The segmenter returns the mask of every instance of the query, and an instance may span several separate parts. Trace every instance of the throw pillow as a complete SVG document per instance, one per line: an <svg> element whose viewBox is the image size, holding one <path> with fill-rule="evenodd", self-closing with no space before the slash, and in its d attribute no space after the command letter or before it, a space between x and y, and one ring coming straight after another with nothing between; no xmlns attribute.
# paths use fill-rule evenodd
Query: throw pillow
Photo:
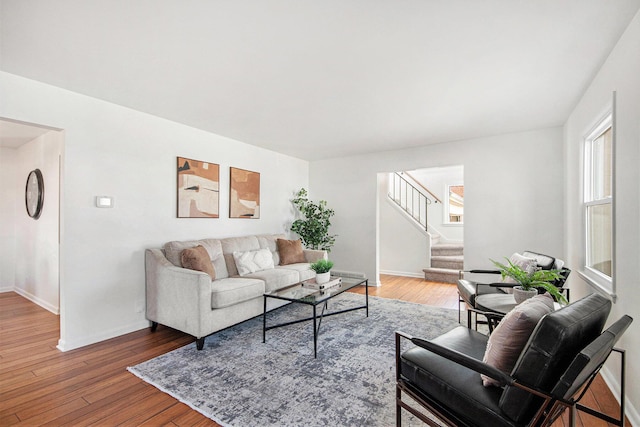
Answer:
<svg viewBox="0 0 640 427"><path fill-rule="evenodd" d="M280 257L280 261L279 265L285 265L298 263L302 263L306 262L301 242L301 240L293 240L277 239L277 249L279 253Z"/></svg>
<svg viewBox="0 0 640 427"><path fill-rule="evenodd" d="M487 343L487 347L482 361L504 372L510 373L515 365L531 334L540 320L543 316L554 311L553 298L546 293L531 298L518 305L504 317L490 336ZM497 382L485 375L481 375L485 388L492 385L499 386Z"/></svg>
<svg viewBox="0 0 640 427"><path fill-rule="evenodd" d="M233 255L239 275L242 276L255 272L274 268L274 264L273 257L269 249L261 249L259 250L242 252L238 251L233 252Z"/></svg>
<svg viewBox="0 0 640 427"><path fill-rule="evenodd" d="M528 272L533 272L537 267L537 259L533 258L526 257L515 252L509 259L510 262ZM505 277L503 282L508 283L516 283L515 280L509 277Z"/></svg>
<svg viewBox="0 0 640 427"><path fill-rule="evenodd" d="M207 251L202 245L200 245L193 248L188 248L181 251L181 262L183 267L186 268L207 273L211 278L211 280L215 280L216 276L214 267Z"/></svg>

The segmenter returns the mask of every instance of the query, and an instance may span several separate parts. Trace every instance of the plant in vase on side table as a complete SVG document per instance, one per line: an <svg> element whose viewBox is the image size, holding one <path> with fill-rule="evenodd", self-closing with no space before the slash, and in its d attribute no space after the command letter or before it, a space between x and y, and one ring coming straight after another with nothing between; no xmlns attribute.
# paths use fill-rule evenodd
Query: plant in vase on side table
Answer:
<svg viewBox="0 0 640 427"><path fill-rule="evenodd" d="M503 264L493 260L491 260L495 266L499 269L503 280L508 277L512 279L519 285L514 287L514 297L517 303L519 303L539 293L538 288L543 289L549 293L557 301L563 304L568 304L567 300L553 283L562 278L559 270L544 270L536 268L532 268L525 269L513 263L506 257L508 265Z"/></svg>

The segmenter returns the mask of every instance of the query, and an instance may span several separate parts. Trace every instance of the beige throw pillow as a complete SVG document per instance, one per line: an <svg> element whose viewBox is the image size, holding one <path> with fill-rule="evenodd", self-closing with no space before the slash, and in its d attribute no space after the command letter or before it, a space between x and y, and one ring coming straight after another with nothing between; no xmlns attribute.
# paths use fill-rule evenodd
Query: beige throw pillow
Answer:
<svg viewBox="0 0 640 427"><path fill-rule="evenodd" d="M277 239L277 247L280 257L280 261L279 265L285 265L298 263L302 263L306 262L306 258L305 258L302 245L300 240L293 240Z"/></svg>
<svg viewBox="0 0 640 427"><path fill-rule="evenodd" d="M181 262L183 267L186 268L207 273L211 278L211 280L215 280L216 276L214 267L206 249L201 245L192 248L188 248L181 251Z"/></svg>
<svg viewBox="0 0 640 427"><path fill-rule="evenodd" d="M554 310L553 300L551 296L545 293L529 299L518 305L504 317L490 336L488 340L483 362L488 364L506 373L510 373L515 365L531 334L542 317ZM482 374L483 386L499 385L496 381Z"/></svg>

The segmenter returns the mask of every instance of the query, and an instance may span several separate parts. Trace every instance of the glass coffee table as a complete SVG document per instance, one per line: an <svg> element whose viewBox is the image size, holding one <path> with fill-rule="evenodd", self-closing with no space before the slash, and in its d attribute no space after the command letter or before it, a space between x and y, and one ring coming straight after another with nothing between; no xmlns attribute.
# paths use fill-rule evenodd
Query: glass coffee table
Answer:
<svg viewBox="0 0 640 427"><path fill-rule="evenodd" d="M319 331L323 318L347 312L364 309L368 318L368 279L364 278L356 278L342 277L342 282L338 285L323 290L307 287L301 283L275 291L264 293L263 332L263 343L266 342L266 331L307 321L313 321L314 345L314 358L317 358L317 340ZM277 299L312 306L313 315L310 317L279 324L267 326L266 320L267 314L267 300L270 298ZM346 291L356 287L357 286L365 286L365 301L364 305L354 307L334 312L325 312L328 305L328 301ZM318 306L322 306L319 314L318 312Z"/></svg>

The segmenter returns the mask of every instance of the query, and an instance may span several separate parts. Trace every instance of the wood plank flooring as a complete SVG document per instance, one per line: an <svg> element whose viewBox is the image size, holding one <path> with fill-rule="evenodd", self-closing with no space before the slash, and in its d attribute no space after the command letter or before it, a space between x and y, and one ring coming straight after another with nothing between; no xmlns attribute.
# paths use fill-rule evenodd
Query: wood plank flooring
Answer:
<svg viewBox="0 0 640 427"><path fill-rule="evenodd" d="M160 326L155 334L146 329L79 349L63 353L56 349L59 333L59 318L15 293L0 293L0 426L70 425L75 426L97 425L102 426L216 426L217 424L126 371L126 367L134 365L190 343L194 338L180 332ZM371 295L457 309L457 294L455 285L434 283L418 279L390 276L382 276L382 287L370 288ZM600 377L587 395L589 404L615 413L619 406ZM607 426L607 424L580 412L577 426ZM567 426L566 417L553 425L559 427Z"/></svg>

